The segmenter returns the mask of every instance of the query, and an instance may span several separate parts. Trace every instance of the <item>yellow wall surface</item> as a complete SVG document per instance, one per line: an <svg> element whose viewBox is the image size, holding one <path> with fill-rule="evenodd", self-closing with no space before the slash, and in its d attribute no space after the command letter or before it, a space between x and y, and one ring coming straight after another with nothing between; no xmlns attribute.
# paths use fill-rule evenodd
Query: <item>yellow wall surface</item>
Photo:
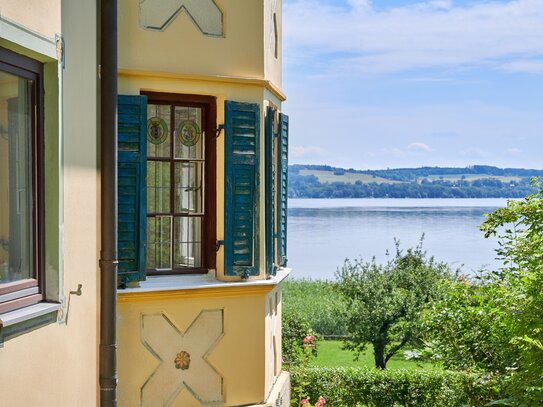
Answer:
<svg viewBox="0 0 543 407"><path fill-rule="evenodd" d="M6 18L23 26L30 30L48 38L54 38L56 33L60 33L61 19L60 21L61 0L0 0L0 14L2 18Z"/></svg>
<svg viewBox="0 0 543 407"><path fill-rule="evenodd" d="M262 78L264 74L263 25L263 0L216 0L216 4L223 12L223 22L224 38L203 35L191 20L187 12L183 11L162 31L145 30L140 25L140 2L132 0L119 0L119 68L124 69L134 69L192 74L232 76Z"/></svg>
<svg viewBox="0 0 543 407"><path fill-rule="evenodd" d="M65 237L64 252L64 285L59 288L66 295L82 283L82 296L72 296L67 324L54 323L8 340L0 350L0 382L1 404L9 407L28 406L96 406L98 387L98 271L99 217L97 171L97 110L96 3L83 0L67 0L62 2L62 31L66 38L66 67L64 73L64 129L65 133L64 226ZM60 13L60 3L47 1L17 1L1 1L0 12L12 19L20 18L21 27L33 30L43 30L45 35L50 36L59 31L59 21L53 24L47 17ZM58 102L55 83L47 83L56 72L56 62L52 70L46 69L45 143L58 138L58 109L50 107ZM48 221L48 217L55 217L58 205L47 206L46 223L51 228L57 227L55 239L58 239L58 223ZM46 145L46 154L54 159L54 146ZM50 182L57 180L56 173L48 173L45 178ZM59 270L48 269L48 273L55 273L58 279Z"/></svg>
<svg viewBox="0 0 543 407"><path fill-rule="evenodd" d="M200 394L197 389L211 386L217 373L223 380L222 400L213 404L229 406L260 404L266 400L280 371L280 329L281 307L273 302L276 298L280 299L280 286L269 285L177 290L168 292L119 294L118 317L118 336L119 406L162 405L161 397L169 399L170 405L187 407L203 405L196 399ZM206 332L214 332L220 321L210 322L196 340L191 339L190 329L205 312L220 312L222 316L222 334L209 350L206 358L214 371L209 374L192 375L201 354L196 351L199 342L206 342ZM191 364L186 370L177 370L173 368L176 352L186 351L190 354ZM150 401L143 396L142 388L155 379L156 395ZM152 331L143 331L149 317L159 319L161 323L154 325ZM271 300L271 312L269 306Z"/></svg>
<svg viewBox="0 0 543 407"><path fill-rule="evenodd" d="M282 88L282 0L264 0L264 44L265 78L271 81L278 88Z"/></svg>

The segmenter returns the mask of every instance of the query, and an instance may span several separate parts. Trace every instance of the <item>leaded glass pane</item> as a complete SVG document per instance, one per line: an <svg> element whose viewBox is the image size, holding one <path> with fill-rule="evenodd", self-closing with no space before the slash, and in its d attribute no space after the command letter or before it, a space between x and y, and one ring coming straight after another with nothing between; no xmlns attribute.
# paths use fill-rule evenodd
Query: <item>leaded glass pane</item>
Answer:
<svg viewBox="0 0 543 407"><path fill-rule="evenodd" d="M174 138L175 152L175 158L184 159L194 159L199 160L204 158L204 135L202 129L202 109L193 107L185 107L175 106Z"/></svg>
<svg viewBox="0 0 543 407"><path fill-rule="evenodd" d="M176 217L174 221L174 267L178 268L195 267L201 267L201 239L202 219L199 217Z"/></svg>
<svg viewBox="0 0 543 407"><path fill-rule="evenodd" d="M170 212L170 197L171 191L170 178L170 170L171 166L170 162L154 161L147 161L147 209L148 213L166 213Z"/></svg>
<svg viewBox="0 0 543 407"><path fill-rule="evenodd" d="M32 241L33 232L32 227L33 222L32 209L32 147L31 92L33 81L0 71L0 82L2 86L2 91L0 97L0 284L34 277L34 271Z"/></svg>
<svg viewBox="0 0 543 407"><path fill-rule="evenodd" d="M156 216L158 217L148 218L147 253L147 268L156 269L172 269L172 216Z"/></svg>
<svg viewBox="0 0 543 407"><path fill-rule="evenodd" d="M171 110L170 106L166 105L160 105L148 104L147 111L148 118L147 123L147 156L154 158L165 158L170 156L171 140L170 132Z"/></svg>
<svg viewBox="0 0 543 407"><path fill-rule="evenodd" d="M199 214L203 213L203 162L179 162L175 164L175 209L176 213L184 213Z"/></svg>

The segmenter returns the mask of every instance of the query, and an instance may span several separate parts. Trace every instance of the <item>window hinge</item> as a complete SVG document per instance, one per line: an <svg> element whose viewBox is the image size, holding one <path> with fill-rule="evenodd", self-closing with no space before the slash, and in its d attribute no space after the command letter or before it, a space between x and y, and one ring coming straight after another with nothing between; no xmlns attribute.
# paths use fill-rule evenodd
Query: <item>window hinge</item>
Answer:
<svg viewBox="0 0 543 407"><path fill-rule="evenodd" d="M216 132L216 138L218 138L223 130L224 130L224 124L219 124L221 125L218 125Z"/></svg>
<svg viewBox="0 0 543 407"><path fill-rule="evenodd" d="M223 247L224 245L224 240L216 240L216 251L218 251L222 245Z"/></svg>

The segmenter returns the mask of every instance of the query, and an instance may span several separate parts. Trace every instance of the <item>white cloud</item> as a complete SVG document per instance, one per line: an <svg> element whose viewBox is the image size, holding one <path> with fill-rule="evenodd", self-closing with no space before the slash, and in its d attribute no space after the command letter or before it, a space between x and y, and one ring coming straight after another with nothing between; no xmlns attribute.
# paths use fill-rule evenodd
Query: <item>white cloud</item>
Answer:
<svg viewBox="0 0 543 407"><path fill-rule="evenodd" d="M467 6L454 5L451 0L423 1L414 5L400 6L384 9L375 9L369 0L349 0L350 8L334 6L319 0L296 0L284 6L284 46L287 63L328 54L327 73L353 73L353 69L365 73L379 73L396 72L421 68L482 65L511 71L540 72L541 64L535 58L543 55L543 0L483 1Z"/></svg>
<svg viewBox="0 0 543 407"><path fill-rule="evenodd" d="M506 150L506 153L509 155L518 155L522 153L522 150L518 148L510 148Z"/></svg>
<svg viewBox="0 0 543 407"><path fill-rule="evenodd" d="M406 148L409 150L415 152L431 152L432 150L427 144L420 142L413 142Z"/></svg>
<svg viewBox="0 0 543 407"><path fill-rule="evenodd" d="M520 60L504 64L501 67L501 69L507 72L519 72L537 74L543 74L543 59L538 60Z"/></svg>
<svg viewBox="0 0 543 407"><path fill-rule="evenodd" d="M295 158L305 158L319 156L325 156L325 150L317 146L309 145L307 146L290 146L289 151L290 157Z"/></svg>
<svg viewBox="0 0 543 407"><path fill-rule="evenodd" d="M476 158L474 159L480 158L484 158L488 157L492 154L491 153L487 151L480 148L474 147L470 147L466 149L465 149L460 152L461 155L470 158Z"/></svg>

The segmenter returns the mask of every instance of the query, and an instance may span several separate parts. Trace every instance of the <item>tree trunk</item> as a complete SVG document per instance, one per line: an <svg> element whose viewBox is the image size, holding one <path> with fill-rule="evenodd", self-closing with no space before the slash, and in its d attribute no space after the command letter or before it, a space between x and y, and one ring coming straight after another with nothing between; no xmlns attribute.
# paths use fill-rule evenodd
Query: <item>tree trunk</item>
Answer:
<svg viewBox="0 0 543 407"><path fill-rule="evenodd" d="M375 363L376 368L378 368L384 370L386 369L385 348L385 344L381 342L374 342L373 344Z"/></svg>

